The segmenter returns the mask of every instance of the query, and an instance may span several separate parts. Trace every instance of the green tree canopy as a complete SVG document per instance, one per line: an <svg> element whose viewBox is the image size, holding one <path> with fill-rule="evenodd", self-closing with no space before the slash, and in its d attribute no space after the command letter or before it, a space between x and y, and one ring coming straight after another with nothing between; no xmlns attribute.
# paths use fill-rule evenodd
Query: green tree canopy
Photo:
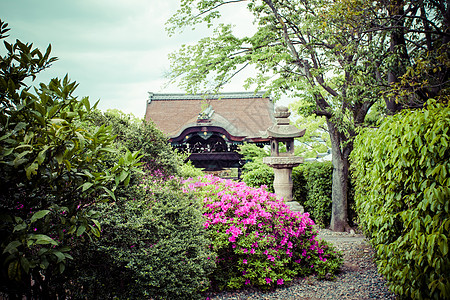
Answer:
<svg viewBox="0 0 450 300"><path fill-rule="evenodd" d="M372 105L380 99L379 92L385 89L387 78L383 61L387 43L387 36L373 34L365 21L371 11L358 5L358 1L298 0L293 1L279 0L241 1L200 1L190 0L181 2L181 7L177 14L169 20L171 26L169 31L203 22L215 27L212 37L205 37L196 44L182 47L178 52L171 55L172 69L171 78L175 80L180 79L180 85L189 91L208 88L218 89L246 66L252 66L258 71L257 75L247 80L247 85L254 85L259 89L264 88L276 95L283 92L292 94L306 102L305 112L325 117L333 152L334 175L333 184L333 214L331 228L341 231L348 227L346 213L347 199L348 157L352 149L352 138L357 135L357 128L363 124L366 115ZM240 38L234 35L231 25L217 24L213 21L220 17L220 6L247 3L246 8L253 14L256 30L254 34Z"/></svg>

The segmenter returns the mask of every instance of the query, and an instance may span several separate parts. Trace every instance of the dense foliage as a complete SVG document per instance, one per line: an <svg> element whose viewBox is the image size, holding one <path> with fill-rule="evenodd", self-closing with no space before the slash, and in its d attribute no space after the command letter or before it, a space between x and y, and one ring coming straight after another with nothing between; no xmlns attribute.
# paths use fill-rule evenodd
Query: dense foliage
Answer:
<svg viewBox="0 0 450 300"><path fill-rule="evenodd" d="M331 218L331 207L332 203L331 199L332 187L332 162L322 162L320 163L310 163L304 164L293 170L292 178L294 185L293 191L294 193L294 199L303 205L305 210L311 214L311 218L319 225L322 227L328 226Z"/></svg>
<svg viewBox="0 0 450 300"><path fill-rule="evenodd" d="M450 299L450 261L449 250L450 216L450 107L446 104L438 104L430 101L425 109L402 113L386 119L378 129L366 129L355 142L355 150L352 156L354 169L356 205L361 224L376 250L376 257L379 272L387 278L391 290L402 296L417 299Z"/></svg>
<svg viewBox="0 0 450 300"><path fill-rule="evenodd" d="M112 133L116 136L115 145L121 153L126 152L126 150L135 151L140 151L142 157L141 162L145 164L146 168L150 170L159 170L166 174L173 174L177 172L179 167L182 163L181 156L175 154L170 145L167 141L167 137L155 126L153 122L146 122L141 119L137 119L131 115L127 115L117 110L109 110L103 113L99 111L92 112L88 117L93 126L107 126L111 127Z"/></svg>
<svg viewBox="0 0 450 300"><path fill-rule="evenodd" d="M269 192L274 192L273 184L274 178L274 173L272 168L263 163L263 157L269 156L269 152L266 149L250 143L246 143L239 147L239 152L243 157L245 163L242 169L242 179L248 186L257 188L262 186L262 185L266 186Z"/></svg>
<svg viewBox="0 0 450 300"><path fill-rule="evenodd" d="M217 268L212 277L213 287L233 289L240 288L244 286L256 286L267 288L282 285L289 282L295 277L316 273L320 278L331 277L341 264L341 257L328 243L317 239L317 231L312 228L314 224L307 213L292 212L285 204L263 188L248 188L244 182L239 183L210 176L205 176L197 179L190 179L185 181L185 192L194 191L203 201L203 212L207 219L204 223L212 240L212 248L217 254Z"/></svg>
<svg viewBox="0 0 450 300"><path fill-rule="evenodd" d="M51 283L65 270L68 260L72 260L71 250L74 246L86 240L100 236L99 214L91 209L96 201L114 198L114 188L125 180L137 164L138 154L129 152L113 166L105 165L103 159L108 152L114 151L112 145L113 137L109 129L103 126L88 131L79 126L92 108L87 98L79 100L72 95L77 85L66 77L62 80L54 79L47 85L42 83L32 93L25 83L26 79L34 79L38 73L51 65L55 58L50 58L50 46L45 53L17 40L14 44L4 43L6 51L0 58L0 215L1 289L12 295L16 294L54 299L58 288ZM7 25L0 20L0 39L4 39L8 30Z"/></svg>
<svg viewBox="0 0 450 300"><path fill-rule="evenodd" d="M274 169L265 164L261 163L255 168L251 170L246 172L242 175L242 179L248 186L253 187L257 187L266 186L269 192L274 192L273 182L274 180Z"/></svg>
<svg viewBox="0 0 450 300"><path fill-rule="evenodd" d="M215 255L209 247L211 242L206 237L206 231L202 225L204 221L201 211L201 202L195 199L189 194L183 193L179 182L173 179L162 177L162 173L156 171L144 176L140 184L129 189L127 196L136 198L119 198L116 202L109 204L100 204L97 208L103 217L100 222L102 229L101 239L94 244L87 244L77 250L80 254L74 268L70 270L71 283L66 288L71 290L71 296L92 299L144 299L148 297L156 299L199 299L199 293L209 287L209 276L215 266Z"/></svg>

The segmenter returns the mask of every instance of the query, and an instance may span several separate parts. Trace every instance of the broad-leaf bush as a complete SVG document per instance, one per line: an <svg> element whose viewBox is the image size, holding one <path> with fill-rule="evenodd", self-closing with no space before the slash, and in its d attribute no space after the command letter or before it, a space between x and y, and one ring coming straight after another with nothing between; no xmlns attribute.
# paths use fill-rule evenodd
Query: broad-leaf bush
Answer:
<svg viewBox="0 0 450 300"><path fill-rule="evenodd" d="M44 54L30 44L25 44L17 40L14 44L4 42L6 51L0 54L0 256L0 290L11 296L48 299L53 299L65 292L53 283L59 278L73 258L71 250L78 244L100 236L99 215L92 207L95 202L114 198L114 190L137 166L138 153L128 152L123 159L112 167L105 165L103 159L108 152L113 151L112 142L114 138L108 127L101 126L88 131L79 126L92 108L87 98L79 100L73 94L77 85L66 77L62 80L52 79L49 84L41 84L33 91L24 83L28 79L35 79L39 72L49 67L56 59L50 57L50 46ZM0 40L6 39L7 25L0 20Z"/></svg>
<svg viewBox="0 0 450 300"><path fill-rule="evenodd" d="M186 162L180 165L178 169L178 175L183 178L187 179L188 178L195 178L199 176L203 176L204 174L200 169L193 166L192 162L188 160L186 160Z"/></svg>
<svg viewBox="0 0 450 300"><path fill-rule="evenodd" d="M239 152L243 157L245 163L242 169L242 179L248 186L253 187L259 187L263 185L267 187L268 191L274 192L273 186L274 174L273 169L267 165L263 163L263 157L269 156L269 152L265 149L258 146L254 144L247 143L240 146Z"/></svg>
<svg viewBox="0 0 450 300"><path fill-rule="evenodd" d="M314 223L307 213L292 212L284 203L264 188L250 188L244 182L239 183L209 175L184 181L186 193L195 192L203 202L203 214L207 218L203 225L207 229L212 241L212 248L217 254L217 268L212 277L213 286L222 289L235 289L247 286L258 286L264 288L269 288L286 284L296 277L315 273L322 277L331 276L339 267L342 261L340 254L335 251L332 246L323 241L317 239L317 232L313 227Z"/></svg>
<svg viewBox="0 0 450 300"><path fill-rule="evenodd" d="M379 271L388 281L390 289L403 297L418 299L450 299L450 267L449 244L450 214L450 110L449 104L441 104L430 101L425 109L406 112L387 118L378 129L367 129L359 135L355 142L355 149L352 153L356 206L362 227L376 250L376 259Z"/></svg>

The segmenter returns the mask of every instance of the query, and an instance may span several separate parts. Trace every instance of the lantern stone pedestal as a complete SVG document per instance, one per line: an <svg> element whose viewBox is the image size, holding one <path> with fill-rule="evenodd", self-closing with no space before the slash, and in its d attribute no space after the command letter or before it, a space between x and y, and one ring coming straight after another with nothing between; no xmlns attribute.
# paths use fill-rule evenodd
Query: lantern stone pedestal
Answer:
<svg viewBox="0 0 450 300"><path fill-rule="evenodd" d="M304 136L305 130L301 131L291 124L289 119L290 113L286 107L277 107L275 111L276 124L275 124L267 130L267 134L271 141L271 157L263 157L263 162L274 169L274 187L275 193L278 197L283 198L286 203L290 207L292 211L297 211L304 212L303 207L297 202L293 200L293 193L292 168L304 162L302 157L294 156L294 138ZM279 143L284 143L286 147L286 152L280 152Z"/></svg>

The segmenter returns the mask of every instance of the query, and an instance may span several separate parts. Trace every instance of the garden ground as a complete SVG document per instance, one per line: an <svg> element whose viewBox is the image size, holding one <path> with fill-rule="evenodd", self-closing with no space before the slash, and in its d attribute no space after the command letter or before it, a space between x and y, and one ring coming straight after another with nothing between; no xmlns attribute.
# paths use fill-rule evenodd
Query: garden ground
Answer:
<svg viewBox="0 0 450 300"><path fill-rule="evenodd" d="M343 252L344 262L339 272L334 280L319 280L314 276L296 279L288 286L271 291L264 291L257 289L247 289L230 292L210 293L205 296L212 300L229 299L241 300L246 299L262 299L266 300L273 299L290 299L294 300L303 299L307 300L326 299L352 299L356 300L365 299L396 299L395 295L390 292L386 286L386 282L377 271L373 258L374 251L362 234L338 233L327 230L320 230L319 237L333 243L337 249Z"/></svg>

